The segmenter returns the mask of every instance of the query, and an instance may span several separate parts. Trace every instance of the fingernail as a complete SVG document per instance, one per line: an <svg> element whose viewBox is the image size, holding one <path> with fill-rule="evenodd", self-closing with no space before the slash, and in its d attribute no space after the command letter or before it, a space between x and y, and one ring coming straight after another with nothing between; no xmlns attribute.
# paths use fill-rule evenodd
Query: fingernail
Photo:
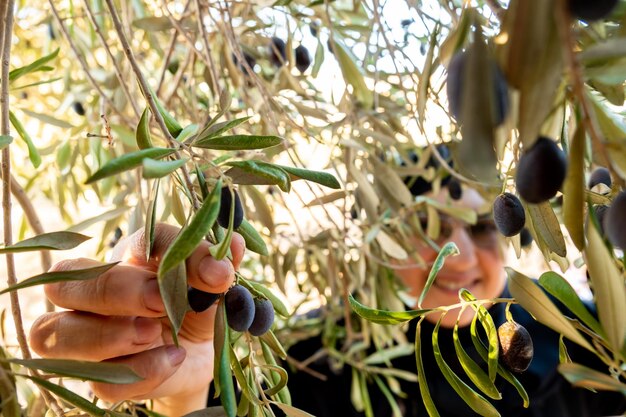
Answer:
<svg viewBox="0 0 626 417"><path fill-rule="evenodd" d="M174 345L170 345L166 347L166 353L171 366L176 366L180 364L184 360L186 355L186 351L182 348Z"/></svg>
<svg viewBox="0 0 626 417"><path fill-rule="evenodd" d="M199 264L199 274L204 281L213 286L220 286L234 275L234 270L232 264L229 260L225 259L219 261L207 255Z"/></svg>
<svg viewBox="0 0 626 417"><path fill-rule="evenodd" d="M157 280L155 279L151 279L145 282L143 290L143 296L144 304L147 308L156 312L164 312L164 305L160 293Z"/></svg>
<svg viewBox="0 0 626 417"><path fill-rule="evenodd" d="M155 325L155 319L147 318L143 317L139 317L134 320L134 325L136 333L136 343L142 344L152 342L160 333L160 327Z"/></svg>

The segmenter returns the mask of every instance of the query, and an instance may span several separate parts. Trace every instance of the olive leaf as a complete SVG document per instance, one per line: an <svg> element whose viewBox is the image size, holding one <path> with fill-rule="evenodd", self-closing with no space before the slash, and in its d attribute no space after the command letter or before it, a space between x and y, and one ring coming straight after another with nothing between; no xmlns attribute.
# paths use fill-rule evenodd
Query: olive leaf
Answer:
<svg viewBox="0 0 626 417"><path fill-rule="evenodd" d="M290 405L289 405L282 403L272 401L270 402L279 408L285 413L287 417L314 417L314 416L304 411Z"/></svg>
<svg viewBox="0 0 626 417"><path fill-rule="evenodd" d="M17 132L20 137L26 143L28 150L29 154L29 158L34 167L37 168L41 165L41 157L38 150L34 144L32 139L20 121L15 115L12 111L9 111L9 118L11 123Z"/></svg>
<svg viewBox="0 0 626 417"><path fill-rule="evenodd" d="M202 240L208 233L216 219L219 211L221 190L222 186L221 180L219 180L209 196L203 203L189 223L182 229L173 242L166 251L160 264L158 274L161 276L178 264L185 261L192 253Z"/></svg>
<svg viewBox="0 0 626 417"><path fill-rule="evenodd" d="M216 397L219 393L221 403L228 417L235 417L237 409L236 396L231 371L231 360L230 356L231 348L229 342L229 329L226 320L225 306L223 297L219 304L216 320L220 319L220 328L223 332L221 335L216 333L215 344L216 345L215 352L217 361L214 362L218 364L215 369L219 377L214 379L219 382L219 391L216 383Z"/></svg>
<svg viewBox="0 0 626 417"><path fill-rule="evenodd" d="M179 159L169 160L160 161L148 158L144 158L142 161L143 169L142 177L146 179L160 178L170 174L186 164L189 158L183 158Z"/></svg>
<svg viewBox="0 0 626 417"><path fill-rule="evenodd" d="M438 331L443 317L443 314L438 321L432 334L433 353L438 366L448 383L466 403L471 408L477 413L482 416L501 416L491 403L472 389L466 384L456 375L445 361L440 350L438 340Z"/></svg>
<svg viewBox="0 0 626 417"><path fill-rule="evenodd" d="M143 112L141 116L138 124L136 130L136 142L139 149L147 149L153 147L151 136L149 123L150 121L150 112L149 107L146 107Z"/></svg>
<svg viewBox="0 0 626 417"><path fill-rule="evenodd" d="M217 115L217 117L214 117L208 125L200 131L194 139L193 146L197 146L194 143L219 136L223 133L234 128L247 121L252 117L248 116L245 117L227 121L218 123L213 123L222 115Z"/></svg>
<svg viewBox="0 0 626 417"><path fill-rule="evenodd" d="M585 128L581 123L577 128L572 138L569 151L568 166L566 177L563 186L563 211L564 223L568 230L571 238L577 248L582 251L584 249L585 243L583 224L584 199L584 190L585 186L584 179Z"/></svg>
<svg viewBox="0 0 626 417"><path fill-rule="evenodd" d="M250 150L267 148L269 147L278 145L283 142L282 138L275 136L241 135L232 135L226 136L211 137L195 140L192 145L192 146L200 148L218 150Z"/></svg>
<svg viewBox="0 0 626 417"><path fill-rule="evenodd" d="M231 177L232 181L237 184L249 185L254 184L278 185L280 189L286 192L290 191L290 178L286 171L275 165L260 161L250 160L245 161L231 161L226 164L233 167L224 173Z"/></svg>
<svg viewBox="0 0 626 417"><path fill-rule="evenodd" d="M427 280L421 293L419 297L417 305L420 308L430 288L434 282L438 273L443 267L445 260L448 256L455 255L459 254L459 250L454 242L447 242L443 248L439 252L432 266L428 276Z"/></svg>
<svg viewBox="0 0 626 417"><path fill-rule="evenodd" d="M159 193L159 189L160 181L156 180L154 185L153 192L153 197L148 206L148 209L146 215L146 221L144 229L144 242L146 253L146 262L150 259L152 252L154 244L154 235L156 223L156 206Z"/></svg>
<svg viewBox="0 0 626 417"><path fill-rule="evenodd" d="M262 341L266 343L281 359L286 360L287 354L283 347L276 337L271 329L264 334L260 337Z"/></svg>
<svg viewBox="0 0 626 417"><path fill-rule="evenodd" d="M187 281L186 264L184 260L163 273L159 272L157 279L159 289L165 308L167 316L170 322L173 339L175 344L178 345L178 333L180 329L189 305L187 297Z"/></svg>
<svg viewBox="0 0 626 417"><path fill-rule="evenodd" d="M381 324L400 324L430 312L432 309L409 310L405 311L391 311L368 308L354 299L354 297L350 294L348 298L351 307L358 315L371 322Z"/></svg>
<svg viewBox="0 0 626 417"><path fill-rule="evenodd" d="M41 234L25 240L15 243L12 245L0 248L0 254L5 253L12 253L45 250L66 250L71 249L79 245L83 242L92 238L78 233L64 231L60 231L58 232L52 232Z"/></svg>
<svg viewBox="0 0 626 417"><path fill-rule="evenodd" d="M14 69L9 72L9 81L12 82L23 76L49 67L44 67L46 64L57 57L60 50L60 48L56 48L53 52L38 59L27 65Z"/></svg>
<svg viewBox="0 0 626 417"><path fill-rule="evenodd" d="M251 403L255 403L257 405L262 405L262 402L258 399L257 395L254 394L250 385L254 386L254 384L249 384L242 367L231 345L226 343L225 348L229 350L230 366L241 389L243 393Z"/></svg>
<svg viewBox="0 0 626 417"><path fill-rule="evenodd" d="M563 234L557 217L549 202L547 201L539 204L527 204L526 206L534 229L537 234L546 245L549 250L562 257L567 256L567 250Z"/></svg>
<svg viewBox="0 0 626 417"><path fill-rule="evenodd" d="M268 256L269 253L266 245L262 237L252 225L244 218L241 224L237 230L238 233L241 234L244 239L247 249L264 256Z"/></svg>
<svg viewBox="0 0 626 417"><path fill-rule="evenodd" d="M272 164L279 168L280 168L288 173L290 177L291 181L302 179L318 183L327 187L334 189L338 189L341 187L339 183L335 177L331 174L324 172L305 169L281 165Z"/></svg>
<svg viewBox="0 0 626 417"><path fill-rule="evenodd" d="M144 158L159 159L172 154L177 150L170 148L150 148L128 153L109 161L86 180L85 184L90 184L101 179L124 172L137 167L143 163Z"/></svg>
<svg viewBox="0 0 626 417"><path fill-rule="evenodd" d="M356 63L356 59L341 41L336 36L330 40L333 46L333 50L338 61L344 78L353 88L355 97L364 109L371 109L373 102L373 93L366 84L361 70Z"/></svg>
<svg viewBox="0 0 626 417"><path fill-rule="evenodd" d="M36 369L48 373L71 378L117 384L129 384L141 381L143 379L135 373L132 369L125 365L105 362L93 362L62 359L10 359L7 361L32 369Z"/></svg>
<svg viewBox="0 0 626 417"><path fill-rule="evenodd" d="M64 271L60 271L48 272L25 279L0 291L0 295L6 293L33 286L53 283L66 281L83 280L88 280L96 278L119 263L120 262L116 262L83 269Z"/></svg>
<svg viewBox="0 0 626 417"><path fill-rule="evenodd" d="M422 317L416 327L415 346L416 365L417 369L419 390L425 407L430 417L439 417L439 414L430 394L428 386L427 377L424 370L423 361L421 350L421 323L423 319Z"/></svg>
<svg viewBox="0 0 626 417"><path fill-rule="evenodd" d="M561 363L558 367L558 371L574 386L592 389L614 391L619 392L626 396L626 385L615 378L582 365L573 363Z"/></svg>

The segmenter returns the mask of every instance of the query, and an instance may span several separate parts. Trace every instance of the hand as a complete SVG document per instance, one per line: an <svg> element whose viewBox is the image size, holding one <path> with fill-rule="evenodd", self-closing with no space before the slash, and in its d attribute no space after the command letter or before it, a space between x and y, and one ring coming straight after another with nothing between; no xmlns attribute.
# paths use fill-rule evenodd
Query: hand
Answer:
<svg viewBox="0 0 626 417"><path fill-rule="evenodd" d="M95 395L104 400L114 402L124 399L155 399L155 410L171 416L184 414L205 406L208 387L213 375L213 334L216 305L201 313L188 312L178 336L180 348L172 344L171 333L156 278L159 263L168 246L174 241L179 229L165 224L158 224L155 229L155 237L152 257L146 262L143 229L122 240L114 249L113 260L121 262L94 280L61 282L44 286L47 296L54 304L69 310L45 314L37 319L30 330L30 345L41 357L113 362L127 365L144 379L136 383L123 385L100 383L91 383ZM231 245L232 261L225 259L218 261L210 256L208 242L203 241L186 261L188 284L200 290L213 293L222 293L230 287L243 256L245 244L241 235L234 234ZM85 258L60 261L51 270L56 271L80 269L96 266L99 262Z"/></svg>

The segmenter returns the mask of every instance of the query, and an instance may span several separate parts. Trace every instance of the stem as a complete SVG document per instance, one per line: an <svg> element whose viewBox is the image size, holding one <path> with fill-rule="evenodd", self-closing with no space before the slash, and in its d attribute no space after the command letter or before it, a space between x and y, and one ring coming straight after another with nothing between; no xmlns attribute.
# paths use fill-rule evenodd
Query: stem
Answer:
<svg viewBox="0 0 626 417"><path fill-rule="evenodd" d="M157 107L156 102L142 73L139 67L127 38L123 30L121 22L114 6L112 0L106 0L107 7L109 8L116 32L123 47L123 50L132 67L141 89L158 124L165 137L171 146L178 148L185 145L178 143L170 133L166 126L163 118ZM193 185L187 169L184 165L181 169L185 182L191 193L192 204L195 210L198 210L200 206L197 196L193 191ZM177 150L175 153L176 159L181 159L180 154Z"/></svg>

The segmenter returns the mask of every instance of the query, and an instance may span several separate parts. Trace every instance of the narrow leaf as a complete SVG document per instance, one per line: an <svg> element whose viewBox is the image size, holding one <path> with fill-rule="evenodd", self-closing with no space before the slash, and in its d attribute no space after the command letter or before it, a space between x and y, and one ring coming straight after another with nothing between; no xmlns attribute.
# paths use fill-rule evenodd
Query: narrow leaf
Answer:
<svg viewBox="0 0 626 417"><path fill-rule="evenodd" d="M158 197L160 181L156 180L154 186L153 198L150 203L149 202L146 218L144 233L146 253L146 262L150 259L152 253L154 242L154 234L156 223L156 206Z"/></svg>
<svg viewBox="0 0 626 417"><path fill-rule="evenodd" d="M270 330L264 334L260 337L262 341L266 343L281 359L286 360L287 354L283 347L278 340L272 330Z"/></svg>
<svg viewBox="0 0 626 417"><path fill-rule="evenodd" d="M26 144L28 148L29 154L29 158L34 167L38 168L41 163L41 158L39 152L35 146L31 138L26 130L20 121L15 115L12 111L9 111L9 117L11 123L18 133L18 134Z"/></svg>
<svg viewBox="0 0 626 417"><path fill-rule="evenodd" d="M600 324L584 305L571 285L565 278L553 271L549 271L542 274L537 282L550 294L560 301L590 328L599 335L604 335L604 332Z"/></svg>
<svg viewBox="0 0 626 417"><path fill-rule="evenodd" d="M88 280L96 278L119 263L120 262L114 262L94 267L76 270L48 272L28 278L12 286L6 288L0 292L0 295L6 293L33 286L65 281L82 280Z"/></svg>
<svg viewBox="0 0 626 417"><path fill-rule="evenodd" d="M418 300L418 306L420 309L428 291L432 285L438 273L442 268L444 264L445 260L448 256L460 254L458 248L454 242L447 242L438 254L429 273L427 280Z"/></svg>
<svg viewBox="0 0 626 417"><path fill-rule="evenodd" d="M92 238L75 232L61 231L59 232L55 232L45 233L16 243L12 245L0 249L0 254L5 253L10 253L45 250L66 250L71 249L79 245L83 242Z"/></svg>
<svg viewBox="0 0 626 417"><path fill-rule="evenodd" d="M192 146L206 149L221 150L247 150L262 149L277 145L283 142L282 138L275 136L265 136L243 135L232 135L228 136L212 137L203 139L199 139L193 142Z"/></svg>
<svg viewBox="0 0 626 417"><path fill-rule="evenodd" d="M185 261L208 233L216 219L219 211L221 190L222 185L221 180L217 182L208 199L204 201L202 205L188 225L182 229L174 241L164 254L159 268L158 275L161 276L178 264Z"/></svg>
<svg viewBox="0 0 626 417"><path fill-rule="evenodd" d="M287 417L314 417L314 416L304 411L292 406L285 404L277 402L273 402L271 403L275 405L279 408L285 413Z"/></svg>
<svg viewBox="0 0 626 417"><path fill-rule="evenodd" d="M558 370L572 385L592 389L621 392L622 394L626 396L626 384L622 383L609 375L599 372L596 370L574 363L563 363L558 366Z"/></svg>
<svg viewBox="0 0 626 417"><path fill-rule="evenodd" d="M505 268L509 281L509 288L511 293L522 307L531 314L536 320L592 352L594 352L593 348L585 338L577 331L552 302L530 278L508 267Z"/></svg>
<svg viewBox="0 0 626 417"><path fill-rule="evenodd" d="M433 310L429 309L399 311L391 311L368 308L354 299L352 295L349 295L349 301L353 310L360 316L371 322L381 324L399 324L424 315Z"/></svg>
<svg viewBox="0 0 626 417"><path fill-rule="evenodd" d="M30 110L26 108L21 108L20 110L27 115L48 124L59 127L65 129L70 129L75 127L70 123L64 120L59 119L49 115L40 113Z"/></svg>
<svg viewBox="0 0 626 417"><path fill-rule="evenodd" d="M591 281L591 285L594 290L599 319L605 331L609 341L615 352L621 351L626 333L626 327L623 322L626 315L626 291L624 285L624 276L618 268L612 255L608 250L596 228L591 225L587 228L588 246L584 253Z"/></svg>
<svg viewBox="0 0 626 417"><path fill-rule="evenodd" d="M415 343L416 366L417 368L419 389L425 407L430 417L439 417L439 414L430 394L428 386L427 377L424 370L423 361L421 351L421 321L423 318L418 323L416 328Z"/></svg>
<svg viewBox="0 0 626 417"><path fill-rule="evenodd" d="M565 257L567 253L564 237L562 233L558 219L549 202L545 202L538 204L526 204L535 231L547 245L550 250L560 256Z"/></svg>
<svg viewBox="0 0 626 417"><path fill-rule="evenodd" d="M146 107L143 112L139 121L136 131L136 142L140 150L141 149L145 149L152 148L153 146L151 138L150 128L149 124L150 120L150 112L149 107Z"/></svg>
<svg viewBox="0 0 626 417"><path fill-rule="evenodd" d="M231 177L234 183L248 185L253 184L258 185L262 184L271 185L278 185L283 191L288 192L290 189L290 178L286 171L275 165L259 161L251 160L245 161L236 161L228 162L227 165L233 166L225 174Z"/></svg>
<svg viewBox="0 0 626 417"><path fill-rule="evenodd" d="M190 159L188 158L184 158L171 160L167 160L159 161L148 158L144 158L142 161L143 169L143 178L148 179L156 178L160 178L170 174L186 164L185 163Z"/></svg>
<svg viewBox="0 0 626 417"><path fill-rule="evenodd" d="M268 256L269 253L266 245L263 239L253 226L244 218L242 222L237 231L244 238L247 249L264 256Z"/></svg>
<svg viewBox="0 0 626 417"><path fill-rule="evenodd" d="M228 341L229 339L229 333L228 326L226 326L224 336L225 338L223 347L221 351L219 371L220 393L220 399L228 417L235 417L237 408L236 398L230 365L230 353L231 349Z"/></svg>
<svg viewBox="0 0 626 417"><path fill-rule="evenodd" d="M160 271L157 277L160 293L171 325L172 334L175 344L178 345L178 340L177 336L188 308L187 289L187 277L185 260L184 260L162 274Z"/></svg>
<svg viewBox="0 0 626 417"><path fill-rule="evenodd" d="M577 248L582 251L585 243L583 223L581 220L583 218L584 200L584 191L585 187L584 176L585 133L585 132L584 126L579 124L569 146L569 158L567 173L563 187L563 203L564 223L568 230L571 238Z"/></svg>
<svg viewBox="0 0 626 417"><path fill-rule="evenodd" d="M491 416L495 417L500 415L493 405L483 397L472 389L466 384L456 375L445 361L441 353L438 342L438 332L441 322L441 317L436 325L432 335L433 350L436 362L445 378L450 385L465 402L477 413L482 416Z"/></svg>
<svg viewBox="0 0 626 417"><path fill-rule="evenodd" d="M25 66L10 71L9 76L9 81L14 81L19 78L25 75L36 71L40 69L47 63L56 58L58 54L60 49L58 48L46 56L40 58L33 62Z"/></svg>
<svg viewBox="0 0 626 417"><path fill-rule="evenodd" d="M176 119L167 111L152 89L150 88L149 92L152 96L155 102L157 109L161 115L167 128L169 132L173 137L177 137L183 129Z"/></svg>
<svg viewBox="0 0 626 417"><path fill-rule="evenodd" d="M90 184L103 178L121 173L140 166L145 158L159 159L172 154L177 150L170 148L149 148L133 152L128 153L109 161L91 176L87 180L84 184Z"/></svg>
<svg viewBox="0 0 626 417"><path fill-rule="evenodd" d="M314 182L325 186L334 189L338 189L341 187L334 175L325 172L309 170L300 168L292 167L281 165L274 165L285 171L289 174L292 181L302 179Z"/></svg>
<svg viewBox="0 0 626 417"><path fill-rule="evenodd" d="M132 369L125 365L105 362L93 362L62 359L10 359L9 362L24 366L30 369L36 369L48 373L71 378L117 384L129 384L144 380L139 376Z"/></svg>
<svg viewBox="0 0 626 417"><path fill-rule="evenodd" d="M333 46L333 50L338 61L345 81L351 85L354 91L354 96L364 109L371 109L373 102L373 92L368 88L361 70L356 64L356 59L344 45L335 38L330 40Z"/></svg>
<svg viewBox="0 0 626 417"><path fill-rule="evenodd" d="M218 123L212 123L219 118L219 114L218 117L213 118L211 122L197 135L196 141L199 141L207 139L214 138L221 135L225 132L232 129L249 120L252 116L247 116L245 117Z"/></svg>

